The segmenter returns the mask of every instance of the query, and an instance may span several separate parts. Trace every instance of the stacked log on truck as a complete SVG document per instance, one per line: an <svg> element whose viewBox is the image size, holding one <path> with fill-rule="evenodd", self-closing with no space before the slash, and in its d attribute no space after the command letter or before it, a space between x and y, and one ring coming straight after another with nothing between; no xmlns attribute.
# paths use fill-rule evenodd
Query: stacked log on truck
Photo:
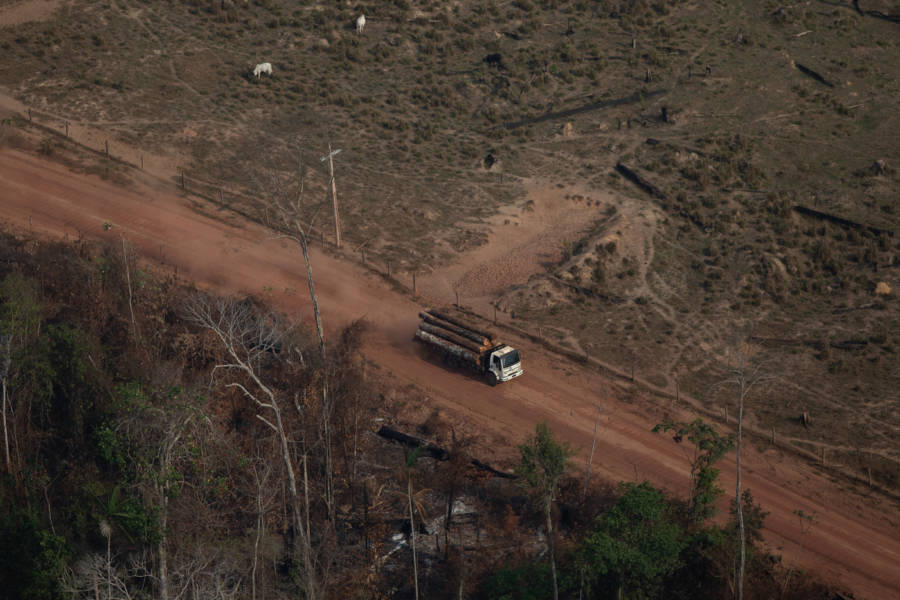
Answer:
<svg viewBox="0 0 900 600"><path fill-rule="evenodd" d="M415 333L415 338L433 351L441 353L446 362L462 365L481 374L491 386L516 378L523 374L519 352L514 348L500 342L494 333L468 323L454 313L441 309L431 309L419 313L421 321Z"/></svg>
<svg viewBox="0 0 900 600"><path fill-rule="evenodd" d="M496 335L492 332L477 328L444 311L433 309L418 314L422 320L416 333L416 337L426 342L440 347L450 354L480 367L484 366L482 362L490 349L497 345Z"/></svg>

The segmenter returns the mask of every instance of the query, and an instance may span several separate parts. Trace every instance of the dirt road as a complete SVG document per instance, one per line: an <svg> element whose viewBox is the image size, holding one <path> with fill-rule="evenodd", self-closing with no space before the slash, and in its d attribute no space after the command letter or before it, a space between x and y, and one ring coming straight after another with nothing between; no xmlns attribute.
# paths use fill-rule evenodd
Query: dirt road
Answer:
<svg viewBox="0 0 900 600"><path fill-rule="evenodd" d="M366 355L404 384L415 384L424 400L477 429L484 443L494 444L496 461L512 457L517 443L533 432L536 421L547 420L554 432L582 449L580 459L587 460L598 403L604 409L594 463L594 476L631 481L645 479L683 495L688 490L688 449L650 431L663 412L639 397L627 401L628 391L522 340L510 340L524 351L525 376L493 389L462 374L448 371L419 357L411 341L420 306L366 270L313 249L313 269L327 330L332 332L356 318L365 317L372 325L365 349ZM8 227L50 237L127 239L145 259L177 271L179 276L228 293L250 292L269 297L278 307L307 322L311 320L302 260L296 248L252 224L240 222L227 213L164 189L138 172L134 186L121 188L96 177L76 174L55 163L11 149L0 149L0 216ZM900 598L900 528L896 504L873 496L865 497L847 491L808 464L769 447L746 444L744 483L769 514L765 536L768 543L789 562L794 561L853 591L860 598ZM794 510L817 514L817 522L804 534ZM733 490L733 457L722 464L724 489Z"/></svg>

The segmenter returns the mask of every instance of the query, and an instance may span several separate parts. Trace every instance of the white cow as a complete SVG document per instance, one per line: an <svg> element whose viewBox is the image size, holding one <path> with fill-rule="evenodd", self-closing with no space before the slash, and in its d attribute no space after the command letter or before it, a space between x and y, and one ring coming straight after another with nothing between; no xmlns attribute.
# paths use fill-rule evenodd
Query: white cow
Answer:
<svg viewBox="0 0 900 600"><path fill-rule="evenodd" d="M272 67L270 63L266 62L264 63L257 64L253 70L253 74L257 79L262 74L272 75Z"/></svg>
<svg viewBox="0 0 900 600"><path fill-rule="evenodd" d="M356 23L356 30L357 34L362 34L366 23L366 18L363 14L357 18Z"/></svg>

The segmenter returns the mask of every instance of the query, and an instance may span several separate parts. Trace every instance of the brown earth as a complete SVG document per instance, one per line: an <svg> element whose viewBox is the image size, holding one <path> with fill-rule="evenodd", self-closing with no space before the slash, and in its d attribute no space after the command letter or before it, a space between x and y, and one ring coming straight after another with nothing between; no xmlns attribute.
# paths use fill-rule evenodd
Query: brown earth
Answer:
<svg viewBox="0 0 900 600"><path fill-rule="evenodd" d="M26 1L6 3L0 3L0 27L17 25L23 23L48 19L62 4L62 0L40 0L36 1Z"/></svg>
<svg viewBox="0 0 900 600"><path fill-rule="evenodd" d="M508 340L523 351L526 375L497 389L422 359L411 340L419 309L430 302L415 302L367 270L313 248L312 264L326 329L332 332L361 316L372 324L364 349L368 359L402 384L420 390L423 406L436 407L490 451L492 462L510 465L516 453L514 444L533 432L535 423L545 419L557 435L581 449L578 459L584 464L590 446L597 406L603 406L603 416L593 465L594 476L614 480L646 480L683 495L688 488L688 451L667 437L650 433L651 427L665 416L688 420L696 415L665 410L636 389L612 381L561 358L523 339ZM127 239L148 263L158 269L177 269L178 276L225 293L266 295L274 305L307 323L311 317L302 260L297 249L264 229L195 199L182 196L145 174L135 173L129 187L118 186L95 176L78 173L40 156L4 147L0 151L0 217L10 229L56 238ZM796 457L761 442L745 445L744 484L767 512L765 539L773 551L866 599L900 598L900 527L896 502L873 493L865 493ZM476 298L479 273L498 286L537 271L541 252L521 250L517 265L514 241L524 246L533 235L524 229L520 237L497 235L487 245L427 279L432 302L446 301L446 286L469 286ZM722 464L724 489L734 489L732 456ZM536 193L535 213L555 202L545 189ZM818 516L812 528L803 528L794 510ZM491 274L489 264L500 256L508 266L504 273ZM576 231L579 224L570 221L563 230Z"/></svg>

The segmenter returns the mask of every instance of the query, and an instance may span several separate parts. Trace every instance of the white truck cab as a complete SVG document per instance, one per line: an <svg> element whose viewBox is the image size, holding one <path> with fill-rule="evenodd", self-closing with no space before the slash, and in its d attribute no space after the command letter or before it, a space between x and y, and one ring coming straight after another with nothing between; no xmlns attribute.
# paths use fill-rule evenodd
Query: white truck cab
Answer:
<svg viewBox="0 0 900 600"><path fill-rule="evenodd" d="M487 377L489 383L494 384L507 381L516 378L524 373L521 364L520 356L518 350L509 346L504 345L492 352L489 365Z"/></svg>

